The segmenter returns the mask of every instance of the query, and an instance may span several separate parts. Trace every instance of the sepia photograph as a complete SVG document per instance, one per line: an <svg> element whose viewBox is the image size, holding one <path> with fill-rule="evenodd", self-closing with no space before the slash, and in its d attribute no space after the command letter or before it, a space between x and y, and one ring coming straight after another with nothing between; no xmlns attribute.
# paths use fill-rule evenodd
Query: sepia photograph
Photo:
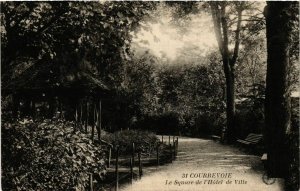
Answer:
<svg viewBox="0 0 300 191"><path fill-rule="evenodd" d="M95 1L0 1L1 65L1 190L8 191L299 191L299 99L300 95L299 72L299 1L114 1L101 0Z"/></svg>

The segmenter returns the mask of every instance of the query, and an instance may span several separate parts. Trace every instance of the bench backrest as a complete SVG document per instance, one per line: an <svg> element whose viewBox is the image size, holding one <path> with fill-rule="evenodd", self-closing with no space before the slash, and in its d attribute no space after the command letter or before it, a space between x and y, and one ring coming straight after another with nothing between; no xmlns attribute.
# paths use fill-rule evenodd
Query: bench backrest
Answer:
<svg viewBox="0 0 300 191"><path fill-rule="evenodd" d="M245 141L256 143L258 143L261 139L262 141L263 135L261 134L257 134L251 133L246 137Z"/></svg>

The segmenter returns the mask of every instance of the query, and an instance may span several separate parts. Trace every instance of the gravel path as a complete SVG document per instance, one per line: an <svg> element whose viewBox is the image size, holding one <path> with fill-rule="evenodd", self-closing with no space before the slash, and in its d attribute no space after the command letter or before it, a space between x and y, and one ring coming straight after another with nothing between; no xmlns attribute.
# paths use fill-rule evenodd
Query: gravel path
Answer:
<svg viewBox="0 0 300 191"><path fill-rule="evenodd" d="M264 172L260 157L247 154L237 149L227 145L223 145L210 140L180 137L179 142L178 154L177 159L170 164L158 167L155 171L148 169L151 171L145 173L141 180L136 181L131 185L124 185L119 189L122 191L202 191L217 191L221 190L240 191L260 191L271 190L269 191L283 190L283 180L277 179L275 183L267 186L262 180L262 177Z"/></svg>

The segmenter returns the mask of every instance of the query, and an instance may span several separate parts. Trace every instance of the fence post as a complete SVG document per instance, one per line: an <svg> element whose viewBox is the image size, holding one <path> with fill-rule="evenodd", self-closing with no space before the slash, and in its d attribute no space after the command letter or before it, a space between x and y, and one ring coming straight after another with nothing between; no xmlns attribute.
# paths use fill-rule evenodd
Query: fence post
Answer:
<svg viewBox="0 0 300 191"><path fill-rule="evenodd" d="M132 185L134 177L133 172L133 160L134 159L130 158L130 168L131 182Z"/></svg>
<svg viewBox="0 0 300 191"><path fill-rule="evenodd" d="M172 163L173 159L173 155L172 146L173 145L169 144L169 149L170 153L171 157L170 155L171 161Z"/></svg>
<svg viewBox="0 0 300 191"><path fill-rule="evenodd" d="M89 187L90 191L93 191L93 174L91 173L90 172L89 181L90 179L89 183Z"/></svg>
<svg viewBox="0 0 300 191"><path fill-rule="evenodd" d="M96 121L96 105L94 105L93 115L92 128L91 136L93 143L94 141L94 136Z"/></svg>
<svg viewBox="0 0 300 191"><path fill-rule="evenodd" d="M156 152L157 162L157 166L159 166L159 145L157 145Z"/></svg>
<svg viewBox="0 0 300 191"><path fill-rule="evenodd" d="M87 101L86 106L86 114L85 127L85 133L87 133L88 129L88 125L89 111L89 104Z"/></svg>
<svg viewBox="0 0 300 191"><path fill-rule="evenodd" d="M115 191L118 191L118 188L119 184L118 186L119 180L118 166L119 152L119 148L117 145L116 150L116 157L115 172L115 176L116 180Z"/></svg>
<svg viewBox="0 0 300 191"><path fill-rule="evenodd" d="M99 112L97 108L97 106L95 103L95 121L94 119L95 125L95 130L97 131L97 135L94 135L98 137L97 138L100 144L101 144L101 142L99 136L99 118L98 120L99 116L99 114L98 116Z"/></svg>
<svg viewBox="0 0 300 191"><path fill-rule="evenodd" d="M132 162L134 167L134 165L135 159L134 161L135 158L134 154L135 156L135 145L133 141L132 146Z"/></svg>
<svg viewBox="0 0 300 191"><path fill-rule="evenodd" d="M62 104L61 98L59 102L60 112L60 118L62 121L63 117ZM33 103L33 105L34 105L34 104Z"/></svg>
<svg viewBox="0 0 300 191"><path fill-rule="evenodd" d="M75 108L76 106L75 113L75 131L78 127L78 112L77 107L78 107L76 103L76 105Z"/></svg>
<svg viewBox="0 0 300 191"><path fill-rule="evenodd" d="M174 136L173 139L173 157L174 161L176 157L176 141L174 141Z"/></svg>
<svg viewBox="0 0 300 191"><path fill-rule="evenodd" d="M178 143L179 145L178 136L176 139L176 157L178 153Z"/></svg>
<svg viewBox="0 0 300 191"><path fill-rule="evenodd" d="M83 113L82 106L82 102L80 102L80 117L79 121L80 125L80 129L82 129L82 123Z"/></svg>
<svg viewBox="0 0 300 191"><path fill-rule="evenodd" d="M111 152L112 148L109 146L108 160L108 168L110 168L111 158Z"/></svg>
<svg viewBox="0 0 300 191"><path fill-rule="evenodd" d="M142 176L142 168L141 155L141 151L139 151L138 154L139 170L139 178L143 177Z"/></svg>
<svg viewBox="0 0 300 191"><path fill-rule="evenodd" d="M98 121L99 125L98 123L99 127L99 131L98 135L99 141L101 139L101 135L102 125L102 102L100 99L99 104L99 118L98 116L99 123Z"/></svg>

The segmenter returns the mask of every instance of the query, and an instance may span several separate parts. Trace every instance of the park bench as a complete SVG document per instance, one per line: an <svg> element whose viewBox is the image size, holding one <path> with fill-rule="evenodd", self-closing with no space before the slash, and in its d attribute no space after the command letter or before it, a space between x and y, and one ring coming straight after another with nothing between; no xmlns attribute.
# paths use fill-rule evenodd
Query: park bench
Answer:
<svg viewBox="0 0 300 191"><path fill-rule="evenodd" d="M269 169L268 162L268 155L267 153L263 153L262 158L261 156L261 160L263 163L264 168L266 172L264 174L262 178L263 182L268 185L275 183L276 179L277 178L274 178L270 177L268 173Z"/></svg>
<svg viewBox="0 0 300 191"><path fill-rule="evenodd" d="M260 143L263 137L263 135L262 134L258 134L250 133L244 140L240 139L237 140L238 143L240 143L244 145L251 146L252 144L252 146L256 145Z"/></svg>

